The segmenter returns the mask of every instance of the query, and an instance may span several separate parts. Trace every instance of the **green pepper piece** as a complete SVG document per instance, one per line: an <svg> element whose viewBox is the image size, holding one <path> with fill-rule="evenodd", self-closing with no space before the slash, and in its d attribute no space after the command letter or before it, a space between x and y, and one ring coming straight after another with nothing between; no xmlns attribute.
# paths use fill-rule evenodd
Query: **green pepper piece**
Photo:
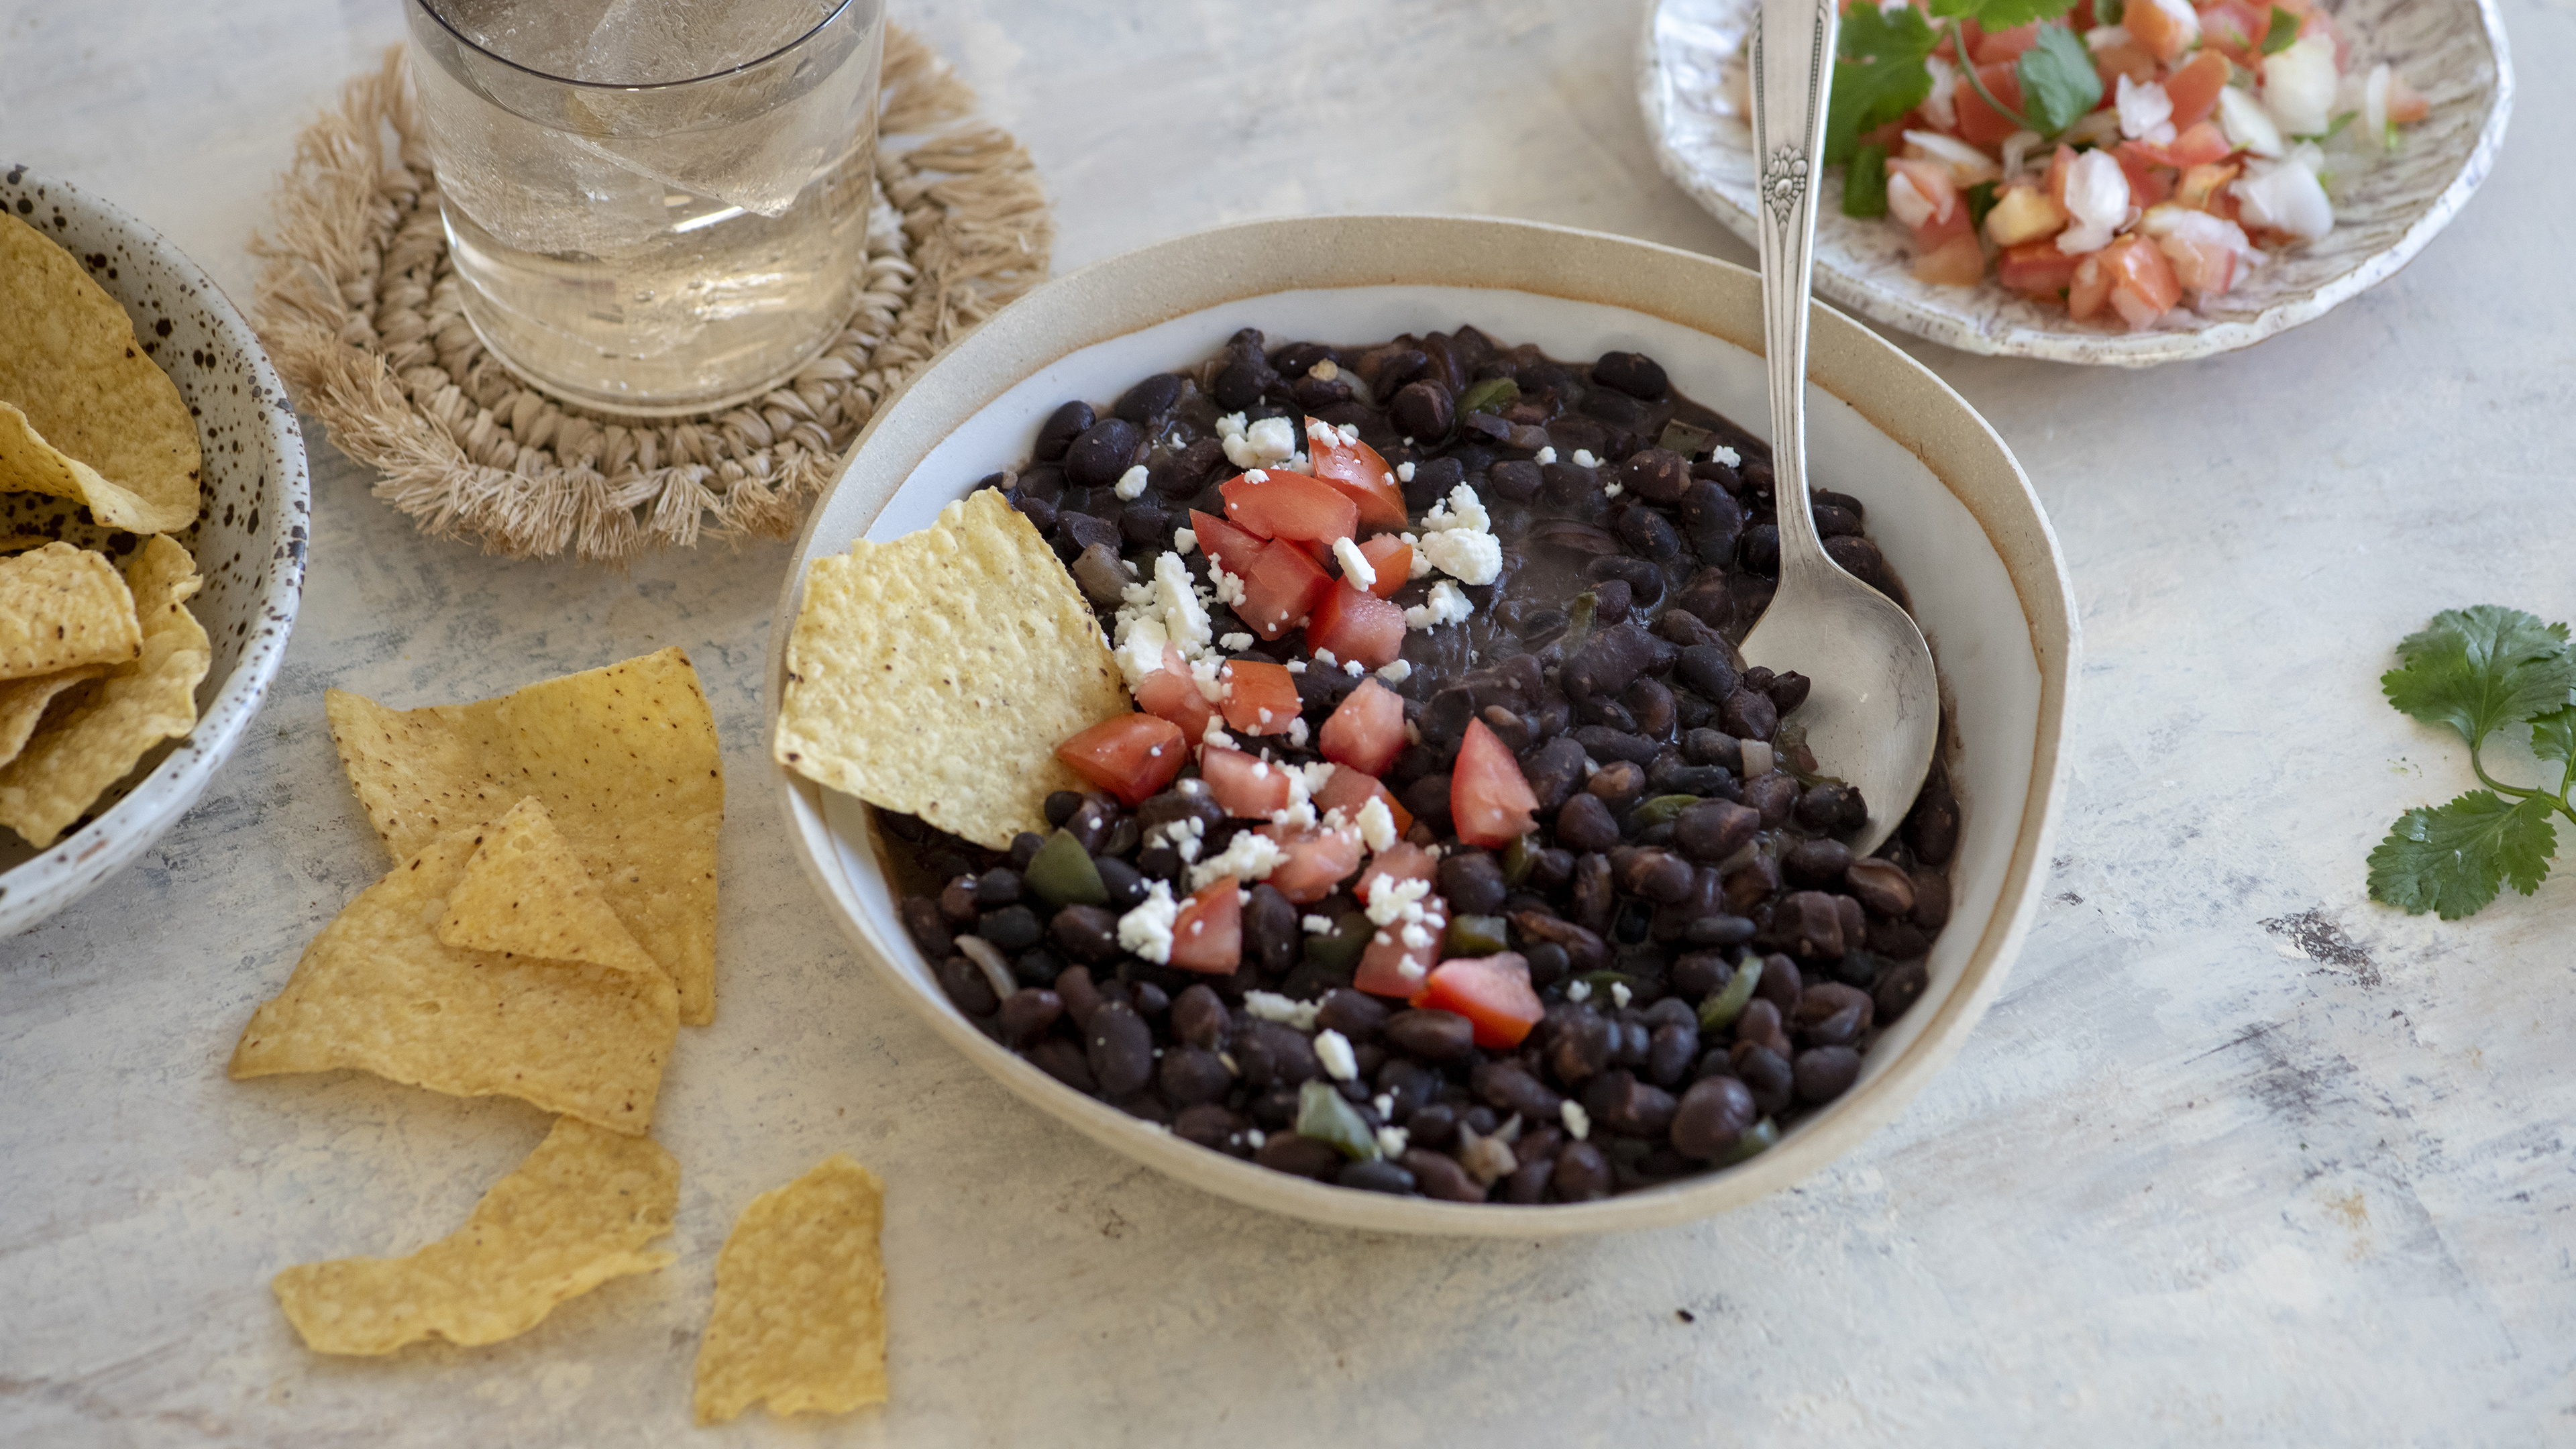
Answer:
<svg viewBox="0 0 2576 1449"><path fill-rule="evenodd" d="M1506 919L1500 916L1459 915L1453 918L1446 931L1443 957L1484 957L1508 950L1509 943Z"/></svg>
<svg viewBox="0 0 2576 1449"><path fill-rule="evenodd" d="M1699 1006L1698 1018L1703 1030L1721 1030L1731 1026L1751 1000L1762 974L1762 960L1758 957L1748 957L1734 972L1725 985L1710 994Z"/></svg>
<svg viewBox="0 0 2576 1449"><path fill-rule="evenodd" d="M1687 458L1695 458L1707 450L1714 435L1710 432L1678 421L1667 423L1658 439L1657 446L1680 454Z"/></svg>
<svg viewBox="0 0 2576 1449"><path fill-rule="evenodd" d="M1110 899L1094 860L1069 833L1061 829L1052 834L1032 859L1025 873L1026 884L1051 906L1085 905L1106 906Z"/></svg>
<svg viewBox="0 0 2576 1449"><path fill-rule="evenodd" d="M1504 851L1501 866L1507 884L1517 887L1525 883L1538 860L1541 849L1536 843L1537 833L1533 831L1514 838Z"/></svg>
<svg viewBox="0 0 2576 1449"><path fill-rule="evenodd" d="M1596 617L1598 595L1590 590L1576 596L1567 606L1568 622L1563 639L1563 654L1569 661L1582 646L1593 628Z"/></svg>
<svg viewBox="0 0 2576 1449"><path fill-rule="evenodd" d="M1775 1119L1764 1117L1740 1136L1736 1144L1713 1161L1713 1166L1724 1167L1743 1162L1776 1145L1781 1137Z"/></svg>
<svg viewBox="0 0 2576 1449"><path fill-rule="evenodd" d="M1636 806L1631 813L1631 822L1640 829L1673 821L1686 807L1700 802L1702 797L1686 794L1673 794L1649 798Z"/></svg>
<svg viewBox="0 0 2576 1449"><path fill-rule="evenodd" d="M1498 412L1516 402L1520 395L1516 381L1508 376L1482 380L1468 387L1458 400L1456 411L1461 415L1477 412Z"/></svg>
<svg viewBox="0 0 2576 1449"><path fill-rule="evenodd" d="M1298 1134L1327 1143L1347 1157L1365 1161L1379 1160L1383 1154L1375 1137L1353 1106L1328 1081L1310 1080L1300 1085L1294 1129Z"/></svg>
<svg viewBox="0 0 2576 1449"><path fill-rule="evenodd" d="M1369 943L1374 927L1365 914L1354 911L1340 916L1333 931L1327 934L1309 935L1304 940L1303 957L1320 968L1337 973L1348 973L1355 970Z"/></svg>
<svg viewBox="0 0 2576 1449"><path fill-rule="evenodd" d="M1883 217L1888 213L1886 169L1887 152L1885 147L1865 144L1857 147L1847 165L1842 207L1843 214L1855 217Z"/></svg>

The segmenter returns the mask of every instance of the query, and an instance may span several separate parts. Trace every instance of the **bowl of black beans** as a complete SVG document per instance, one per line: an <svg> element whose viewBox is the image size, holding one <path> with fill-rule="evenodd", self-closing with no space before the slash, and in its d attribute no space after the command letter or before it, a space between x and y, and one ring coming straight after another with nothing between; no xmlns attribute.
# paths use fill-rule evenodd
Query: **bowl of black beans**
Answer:
<svg viewBox="0 0 2576 1449"><path fill-rule="evenodd" d="M1903 353L1823 307L1814 314L1809 412L1816 521L1834 559L1914 612L1942 671L1943 747L1897 834L1865 856L1847 842L1870 808L1808 748L1798 718L1810 681L1748 666L1735 646L1769 604L1777 561L1756 277L1708 257L1567 229L1459 218L1345 217L1254 223L1159 244L1047 284L962 341L877 417L808 524L772 636L771 717L809 558L914 531L971 490L994 488L1048 540L1095 611L1139 710L1077 737L1064 756L1095 787L1051 796L1044 825L995 850L780 772L792 840L834 918L914 1010L1015 1093L1102 1143L1233 1200L1319 1221L1379 1230L1511 1236L1620 1230L1702 1217L1794 1183L1865 1139L1953 1056L2000 985L2035 907L2048 857L2078 628L2055 539L2011 454L1965 403Z"/></svg>

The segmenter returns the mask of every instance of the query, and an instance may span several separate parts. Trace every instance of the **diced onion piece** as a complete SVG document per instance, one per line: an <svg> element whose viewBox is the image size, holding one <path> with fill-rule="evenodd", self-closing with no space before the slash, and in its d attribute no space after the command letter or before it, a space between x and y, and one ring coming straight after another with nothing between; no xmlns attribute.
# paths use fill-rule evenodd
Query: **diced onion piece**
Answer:
<svg viewBox="0 0 2576 1449"><path fill-rule="evenodd" d="M1955 184L1962 188L1998 178L2002 174L1995 160L1978 148L1958 139L1932 131L1908 130L1903 133L1903 139L1916 157L1934 161L1947 168Z"/></svg>
<svg viewBox="0 0 2576 1449"><path fill-rule="evenodd" d="M2362 122L2364 143L2386 149L2393 146L2394 138L2389 122L2389 89L2392 72L2388 64L2382 61L2370 71L2363 87Z"/></svg>
<svg viewBox="0 0 2576 1449"><path fill-rule="evenodd" d="M2321 238L2332 229L2333 207L2315 173L2293 159L2268 164L2233 184L2230 190L2240 203L2242 216L2248 222L2310 240Z"/></svg>
<svg viewBox="0 0 2576 1449"><path fill-rule="evenodd" d="M2220 123L2227 140L2234 146L2261 157L2280 158L2286 149L2282 134L2268 112L2247 91L2231 86L2220 90L2218 105Z"/></svg>
<svg viewBox="0 0 2576 1449"><path fill-rule="evenodd" d="M2287 48L2265 59L2262 65L2262 103L2282 132L2291 135L2316 135L2327 131L2339 81L2333 40L2324 34L2305 35Z"/></svg>
<svg viewBox="0 0 2576 1449"><path fill-rule="evenodd" d="M2131 201L2127 177L2112 154L2098 149L2076 155L2068 170L2065 207L2073 223L2057 237L2058 248L2066 255L2080 255L2098 251L2108 245L2127 217Z"/></svg>
<svg viewBox="0 0 2576 1449"><path fill-rule="evenodd" d="M2115 77L2116 107L2121 133L2125 138L2158 141L2171 139L2173 106L2164 86L2157 82L2137 83L2124 73ZM2161 140L2155 135L2160 126L2165 131Z"/></svg>

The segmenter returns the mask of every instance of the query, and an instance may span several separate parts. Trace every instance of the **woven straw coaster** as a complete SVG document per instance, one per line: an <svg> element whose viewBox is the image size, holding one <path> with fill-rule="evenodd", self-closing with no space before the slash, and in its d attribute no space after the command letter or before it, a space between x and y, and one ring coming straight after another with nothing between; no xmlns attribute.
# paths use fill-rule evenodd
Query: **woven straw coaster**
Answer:
<svg viewBox="0 0 2576 1449"><path fill-rule="evenodd" d="M323 420L340 450L384 475L373 490L434 535L477 539L489 553L623 563L654 549L715 537L788 537L876 407L952 339L1045 277L1053 223L1029 155L1006 132L973 122L974 95L924 43L891 24L886 33L876 199L859 306L837 341L777 390L721 413L670 419L622 419L571 408L529 387L485 351L463 315L440 221L436 189L399 46L299 137L295 164L279 183L273 235L253 239L266 267L257 291L257 329L300 408Z"/></svg>

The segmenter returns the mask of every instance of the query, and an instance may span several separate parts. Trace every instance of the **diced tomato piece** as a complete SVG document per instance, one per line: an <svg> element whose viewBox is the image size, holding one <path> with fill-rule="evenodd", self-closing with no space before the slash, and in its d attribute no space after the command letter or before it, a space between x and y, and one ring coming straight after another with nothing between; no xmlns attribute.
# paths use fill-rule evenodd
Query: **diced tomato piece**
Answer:
<svg viewBox="0 0 2576 1449"><path fill-rule="evenodd" d="M1373 679L1366 679L1342 700L1320 728L1317 741L1320 752L1329 760L1371 776L1382 776L1406 744L1402 697Z"/></svg>
<svg viewBox="0 0 2576 1449"><path fill-rule="evenodd" d="M1391 468L1376 451L1360 441L1342 442L1336 429L1326 439L1327 425L1309 424L1310 459L1314 477L1345 496L1356 506L1359 526L1403 530L1408 522L1405 500Z"/></svg>
<svg viewBox="0 0 2576 1449"><path fill-rule="evenodd" d="M1226 662L1220 669L1220 706L1229 727L1244 734L1263 735L1286 733L1301 711L1294 678L1283 665L1264 661L1241 659Z"/></svg>
<svg viewBox="0 0 2576 1449"><path fill-rule="evenodd" d="M2106 97L2116 95L2118 77L2125 75L2134 83L2143 84L2155 79L2159 67L2154 57L2142 46L2131 40L2101 47L2092 52L2094 66Z"/></svg>
<svg viewBox="0 0 2576 1449"><path fill-rule="evenodd" d="M1397 535L1392 533L1375 536L1358 546L1376 574L1369 591L1380 598L1389 598L1409 581L1414 548Z"/></svg>
<svg viewBox="0 0 2576 1449"><path fill-rule="evenodd" d="M1419 946L1404 940L1405 922L1400 919L1376 931L1365 951L1353 984L1363 992L1410 999L1422 990L1440 946L1447 922L1446 904L1433 892L1421 896L1422 920L1418 925ZM1432 882L1437 866L1428 853L1406 842L1375 855L1363 873L1355 894L1364 905L1376 901L1378 893L1408 881Z"/></svg>
<svg viewBox="0 0 2576 1449"><path fill-rule="evenodd" d="M2170 64L2181 55L2193 39L2191 29L2153 0L2141 0L2133 7L2123 6L2122 24L2134 39L2161 63Z"/></svg>
<svg viewBox="0 0 2576 1449"><path fill-rule="evenodd" d="M2172 201L2180 205L2203 210L2213 210L2213 201L2222 195L2226 186L2240 174L2242 167L2236 163L2192 166L2184 171L2177 185Z"/></svg>
<svg viewBox="0 0 2576 1449"><path fill-rule="evenodd" d="M1328 545L1333 540L1354 535L1359 510L1349 498L1311 477L1285 470L1254 470L1227 481L1220 487L1230 521L1261 537L1314 541Z"/></svg>
<svg viewBox="0 0 2576 1449"><path fill-rule="evenodd" d="M1932 251L1918 258L1911 272L1917 280L1932 285L1974 286L1984 277L1984 259L1979 240L1972 234L1964 234L1951 239Z"/></svg>
<svg viewBox="0 0 2576 1449"><path fill-rule="evenodd" d="M1261 827L1259 831L1279 845L1287 858L1277 864L1265 880L1294 904L1309 904L1324 899L1359 867L1366 850L1355 827L1298 829L1274 825Z"/></svg>
<svg viewBox="0 0 2576 1449"><path fill-rule="evenodd" d="M1120 715L1077 733L1055 748L1057 757L1085 778L1116 795L1124 804L1135 807L1170 783L1190 754L1179 725L1149 713Z"/></svg>
<svg viewBox="0 0 2576 1449"><path fill-rule="evenodd" d="M1263 539L1221 518L1194 509L1190 512L1191 526L1198 545L1225 572L1239 577L1248 575L1265 545Z"/></svg>
<svg viewBox="0 0 2576 1449"><path fill-rule="evenodd" d="M1985 32L1974 48L1974 60L1981 66L1998 62L2011 62L2037 44L2039 24L2034 22L2001 30Z"/></svg>
<svg viewBox="0 0 2576 1449"><path fill-rule="evenodd" d="M2122 141L2113 154L2129 185L2132 204L2142 209L2170 198L2178 176L2175 168L2159 162L2144 144L2136 141Z"/></svg>
<svg viewBox="0 0 2576 1449"><path fill-rule="evenodd" d="M1295 542L1275 540L1263 545L1241 576L1244 598L1233 609L1251 631L1264 640L1275 640L1301 626L1317 604L1338 582Z"/></svg>
<svg viewBox="0 0 2576 1449"><path fill-rule="evenodd" d="M1139 709L1174 723L1181 731L1186 744L1203 740L1215 711L1175 649L1166 646L1166 666L1145 677L1132 692Z"/></svg>
<svg viewBox="0 0 2576 1449"><path fill-rule="evenodd" d="M2235 149L2216 122L2204 119L2192 124L2172 143L2165 148L2177 166L2187 168L2200 165L2214 164L2225 160Z"/></svg>
<svg viewBox="0 0 2576 1449"><path fill-rule="evenodd" d="M1241 890L1236 877L1228 876L1210 883L1180 905L1174 924L1168 964L1177 968L1215 975L1232 975L1241 964Z"/></svg>
<svg viewBox="0 0 2576 1449"><path fill-rule="evenodd" d="M1955 237L1972 234L1972 223L1946 166L1936 162L1907 158L1891 158L1888 163L1890 213L1907 228L1919 253L1936 251Z"/></svg>
<svg viewBox="0 0 2576 1449"><path fill-rule="evenodd" d="M1200 770L1216 802L1230 817L1266 820L1274 813L1288 808L1294 795L1287 766L1266 762L1246 752L1211 744L1200 749Z"/></svg>
<svg viewBox="0 0 2576 1449"><path fill-rule="evenodd" d="M2042 181L2042 189L2061 210L2065 210L2071 169L2077 154L2072 147L2062 144L2055 149Z"/></svg>
<svg viewBox="0 0 2576 1449"><path fill-rule="evenodd" d="M2238 257L2234 249L2222 243L2191 240L2176 236L2158 238L2157 244L2172 267L2175 278L2181 287L2211 295L2222 294L2231 288Z"/></svg>
<svg viewBox="0 0 2576 1449"><path fill-rule="evenodd" d="M1526 958L1514 951L1479 958L1455 958L1441 963L1430 973L1422 994L1411 1001L1412 1006L1450 1011L1470 1019L1475 1044L1495 1051L1516 1048L1545 1013L1532 983Z"/></svg>
<svg viewBox="0 0 2576 1449"><path fill-rule="evenodd" d="M1410 829L1412 816L1378 778L1346 765L1336 765L1324 788L1313 796L1313 805L1320 814L1338 810L1346 820L1356 821L1361 811L1371 799L1381 800L1386 806L1398 835Z"/></svg>
<svg viewBox="0 0 2576 1449"><path fill-rule="evenodd" d="M2018 123L1987 105L1975 88L1963 81L1953 94L1959 136L1972 144L1994 146L2021 128ZM1994 97L2008 107L2019 110L2023 102L2014 62L2003 61L1976 66L1976 77Z"/></svg>
<svg viewBox="0 0 2576 1449"><path fill-rule="evenodd" d="M1373 670L1395 662L1401 650L1407 628L1402 608L1374 593L1357 589L1346 581L1336 581L1323 600L1314 606L1307 629L1309 649L1330 651L1336 658L1356 661Z"/></svg>
<svg viewBox="0 0 2576 1449"><path fill-rule="evenodd" d="M2009 289L2054 301L2072 285L2073 276L2081 258L2059 252L2054 237L2005 249L1998 259L1997 280Z"/></svg>
<svg viewBox="0 0 2576 1449"><path fill-rule="evenodd" d="M2110 305L2132 329L2148 326L2180 300L2181 286L2165 253L2146 237L2135 235L2118 239L2101 253L2102 268L2111 277Z"/></svg>
<svg viewBox="0 0 2576 1449"><path fill-rule="evenodd" d="M2272 5L2239 3L2235 0L2219 0L2198 7L2205 53L2219 53L2234 63L2256 68L2261 60L2260 43L2269 32Z"/></svg>
<svg viewBox="0 0 2576 1449"><path fill-rule="evenodd" d="M2067 299L2070 315L2077 320L2088 320L2099 313L2107 304L2112 282L2109 271L2103 266L2099 252L2084 256L2076 268Z"/></svg>
<svg viewBox="0 0 2576 1449"><path fill-rule="evenodd" d="M1451 813L1461 842L1492 848L1501 848L1532 829L1538 802L1515 757L1481 718L1469 720L1452 773Z"/></svg>
<svg viewBox="0 0 2576 1449"><path fill-rule="evenodd" d="M2172 106L2171 123L2180 131L2188 132L2209 118L2217 105L2219 94L2232 74L2232 62L2217 51L2204 49L2162 82ZM2222 150L2219 155L2200 159L2215 161L2227 153Z"/></svg>

